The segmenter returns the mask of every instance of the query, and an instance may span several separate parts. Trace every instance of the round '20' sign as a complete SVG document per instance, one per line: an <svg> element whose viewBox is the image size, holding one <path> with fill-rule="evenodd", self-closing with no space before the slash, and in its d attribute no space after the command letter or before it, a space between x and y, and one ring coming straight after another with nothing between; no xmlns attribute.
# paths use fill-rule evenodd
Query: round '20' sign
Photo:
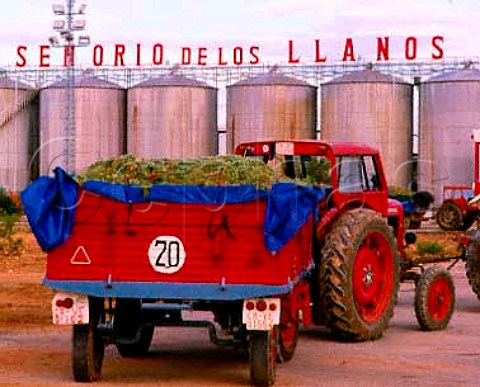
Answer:
<svg viewBox="0 0 480 387"><path fill-rule="evenodd" d="M155 271L166 274L173 274L181 269L185 262L186 255L184 246L181 240L174 236L164 235L155 238L150 245L148 252L148 254L151 265Z"/></svg>

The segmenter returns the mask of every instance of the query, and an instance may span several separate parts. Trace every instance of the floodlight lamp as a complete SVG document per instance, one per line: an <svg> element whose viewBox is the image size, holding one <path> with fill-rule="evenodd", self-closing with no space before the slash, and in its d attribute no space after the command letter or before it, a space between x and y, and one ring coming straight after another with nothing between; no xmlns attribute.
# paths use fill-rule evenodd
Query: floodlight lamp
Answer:
<svg viewBox="0 0 480 387"><path fill-rule="evenodd" d="M51 36L49 39L50 44L53 46L58 45L60 43L58 37L56 36Z"/></svg>
<svg viewBox="0 0 480 387"><path fill-rule="evenodd" d="M84 30L86 25L86 20L74 20L72 24L72 29L75 30Z"/></svg>
<svg viewBox="0 0 480 387"><path fill-rule="evenodd" d="M78 14L83 14L85 13L86 5L87 4L83 3L79 6L78 10Z"/></svg>
<svg viewBox="0 0 480 387"><path fill-rule="evenodd" d="M63 20L55 20L53 23L53 29L57 31L63 30L65 27L65 21Z"/></svg>
<svg viewBox="0 0 480 387"><path fill-rule="evenodd" d="M79 36L78 39L78 46L82 47L87 46L90 44L90 36Z"/></svg>
<svg viewBox="0 0 480 387"><path fill-rule="evenodd" d="M62 38L68 41L71 41L73 38L73 33L72 35L71 31L63 30L65 31L61 31L60 34Z"/></svg>
<svg viewBox="0 0 480 387"><path fill-rule="evenodd" d="M63 4L53 4L52 7L52 9L55 15L65 15L65 8Z"/></svg>

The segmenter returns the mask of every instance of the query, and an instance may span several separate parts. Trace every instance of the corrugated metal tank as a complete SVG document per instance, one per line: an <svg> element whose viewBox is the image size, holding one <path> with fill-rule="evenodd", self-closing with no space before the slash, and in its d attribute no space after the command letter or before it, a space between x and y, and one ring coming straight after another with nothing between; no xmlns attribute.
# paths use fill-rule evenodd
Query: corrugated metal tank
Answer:
<svg viewBox="0 0 480 387"><path fill-rule="evenodd" d="M117 85L88 75L82 75L74 78L73 88L74 86L75 155L74 171L80 173L91 164L99 160L119 155L125 152L125 123L126 91ZM49 174L57 165L66 168L65 142L66 124L66 114L69 83L67 79L62 81L52 84L40 91L40 168L41 174Z"/></svg>
<svg viewBox="0 0 480 387"><path fill-rule="evenodd" d="M23 84L4 77L0 77L0 186L9 191L13 191L17 192L25 188L31 178L35 176L33 157L38 147L38 110L37 91Z"/></svg>
<svg viewBox="0 0 480 387"><path fill-rule="evenodd" d="M270 72L243 80L227 87L227 152L233 151L234 147L242 142L269 139L316 139L317 111L317 88L303 81L274 72Z"/></svg>
<svg viewBox="0 0 480 387"><path fill-rule="evenodd" d="M144 157L163 158L186 158L217 154L217 89L212 87L205 83L177 74L171 74L164 76L147 80L136 85L128 90L128 115L127 119L128 153Z"/></svg>
<svg viewBox="0 0 480 387"><path fill-rule="evenodd" d="M418 164L419 180L419 189L426 189L434 193L437 204L442 202L442 187L446 184L472 184L474 176L474 156L471 132L475 129L480 128L480 71L473 69L464 69L464 70L449 72L435 76L421 83L420 92L419 160Z"/></svg>
<svg viewBox="0 0 480 387"><path fill-rule="evenodd" d="M413 86L398 78L367 68L367 69L343 75L321 85L321 139L328 141L347 141L367 144L380 150L388 184L406 187L410 186L412 182L412 174L413 96Z"/></svg>

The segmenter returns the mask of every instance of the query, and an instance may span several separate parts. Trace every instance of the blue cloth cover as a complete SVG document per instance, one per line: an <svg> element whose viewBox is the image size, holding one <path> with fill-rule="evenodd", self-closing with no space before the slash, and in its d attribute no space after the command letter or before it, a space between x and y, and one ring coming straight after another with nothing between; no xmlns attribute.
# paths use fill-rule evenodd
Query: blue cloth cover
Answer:
<svg viewBox="0 0 480 387"><path fill-rule="evenodd" d="M309 215L316 212L317 204L325 195L325 190L316 187L302 186L292 183L275 183L270 190L257 190L254 185L220 186L155 185L150 188L146 196L142 187L102 182L92 180L84 183L83 189L124 203L138 203L150 201L159 201L180 203L215 204L226 204L241 203L266 198L267 206L264 225L265 245L270 252L274 253L280 250L308 220ZM49 251L65 242L71 234L78 190L78 184L64 171L58 167L54 170L55 178L43 176L31 183L20 195L31 227L43 251Z"/></svg>
<svg viewBox="0 0 480 387"><path fill-rule="evenodd" d="M77 197L77 183L66 172L59 168L54 169L55 177L43 176L37 179L24 189L20 195L28 220L39 244L44 251L49 251L65 242L71 234L71 230L73 225L74 213Z"/></svg>

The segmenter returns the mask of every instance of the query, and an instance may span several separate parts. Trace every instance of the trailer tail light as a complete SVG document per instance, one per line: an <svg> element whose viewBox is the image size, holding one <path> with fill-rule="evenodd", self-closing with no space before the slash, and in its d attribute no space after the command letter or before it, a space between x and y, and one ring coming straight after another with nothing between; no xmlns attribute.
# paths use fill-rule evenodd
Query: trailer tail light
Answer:
<svg viewBox="0 0 480 387"><path fill-rule="evenodd" d="M259 300L261 301L257 301L256 306L257 310L261 312L264 312L267 308L267 303L263 300Z"/></svg>
<svg viewBox="0 0 480 387"><path fill-rule="evenodd" d="M89 321L89 301L87 296L78 294L60 292L60 293L55 294L52 300L52 313L53 323L56 325L66 325L87 324Z"/></svg>
<svg viewBox="0 0 480 387"><path fill-rule="evenodd" d="M72 309L74 303L72 298L68 297L64 299L57 299L55 305L60 308Z"/></svg>
<svg viewBox="0 0 480 387"><path fill-rule="evenodd" d="M273 328L273 326L278 325L280 321L280 298L258 298L256 299L250 299L244 300L243 306L242 321L246 326L248 330L269 330Z"/></svg>

